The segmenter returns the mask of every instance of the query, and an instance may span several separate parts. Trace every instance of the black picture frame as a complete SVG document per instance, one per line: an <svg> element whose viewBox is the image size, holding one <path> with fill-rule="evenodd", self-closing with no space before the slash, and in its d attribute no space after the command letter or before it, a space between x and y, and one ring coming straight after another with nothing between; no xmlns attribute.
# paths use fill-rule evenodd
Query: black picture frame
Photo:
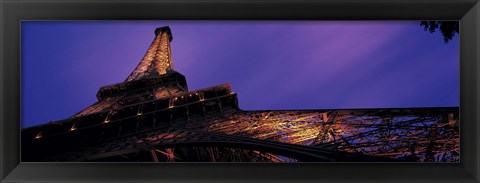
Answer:
<svg viewBox="0 0 480 183"><path fill-rule="evenodd" d="M119 0L115 1L103 0L36 0L0 0L1 39L0 109L0 182L7 182L132 182L153 181L176 182L362 182L479 182L480 178L479 106L480 32L480 0L323 0L197 0L160 1L144 0ZM20 163L20 59L20 21L25 20L434 20L460 20L460 72L461 162L457 164L445 163L282 163L162 163Z"/></svg>

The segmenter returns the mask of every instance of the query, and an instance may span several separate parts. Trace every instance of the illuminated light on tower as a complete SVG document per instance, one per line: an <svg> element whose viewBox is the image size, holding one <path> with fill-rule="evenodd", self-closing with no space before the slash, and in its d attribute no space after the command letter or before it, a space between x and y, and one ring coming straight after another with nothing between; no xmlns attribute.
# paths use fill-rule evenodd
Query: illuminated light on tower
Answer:
<svg viewBox="0 0 480 183"><path fill-rule="evenodd" d="M38 133L35 137L35 139L38 139L42 137L41 133Z"/></svg>

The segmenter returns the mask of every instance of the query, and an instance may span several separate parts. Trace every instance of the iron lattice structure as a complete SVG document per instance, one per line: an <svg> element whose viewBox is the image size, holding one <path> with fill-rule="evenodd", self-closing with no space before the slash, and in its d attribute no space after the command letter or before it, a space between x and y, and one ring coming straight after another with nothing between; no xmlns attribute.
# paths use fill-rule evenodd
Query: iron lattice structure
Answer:
<svg viewBox="0 0 480 183"><path fill-rule="evenodd" d="M418 162L460 162L459 124L459 107L443 108L364 109L265 111L244 111L239 109L236 93L232 91L229 84L225 84L189 92L184 75L173 70L173 66L170 45L173 38L169 27L160 27L155 30L155 38L140 63L124 82L100 88L97 95L99 101L67 119L28 128L22 130L22 161L97 161L163 162L184 161L229 162L298 162L317 161Z"/></svg>

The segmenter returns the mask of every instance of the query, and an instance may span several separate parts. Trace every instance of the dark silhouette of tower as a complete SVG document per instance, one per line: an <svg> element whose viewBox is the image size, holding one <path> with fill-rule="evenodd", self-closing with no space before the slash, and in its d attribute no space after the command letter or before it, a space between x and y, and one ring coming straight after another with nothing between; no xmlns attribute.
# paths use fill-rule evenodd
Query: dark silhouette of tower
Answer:
<svg viewBox="0 0 480 183"><path fill-rule="evenodd" d="M184 76L174 70L170 45L173 38L169 27L160 27L155 30L155 37L142 60L124 82L101 87L96 95L99 101L67 119L23 129L21 135L22 161L142 161L163 161L284 162L309 161L439 161L459 162L459 109L454 107L450 108L426 108L327 110L244 111L239 109L236 93L232 91L228 83L190 92Z"/></svg>

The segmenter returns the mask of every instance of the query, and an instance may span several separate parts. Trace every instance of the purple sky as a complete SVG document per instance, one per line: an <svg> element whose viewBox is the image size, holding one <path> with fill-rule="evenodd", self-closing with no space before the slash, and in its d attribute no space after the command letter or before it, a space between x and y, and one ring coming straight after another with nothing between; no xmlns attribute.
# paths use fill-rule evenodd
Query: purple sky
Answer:
<svg viewBox="0 0 480 183"><path fill-rule="evenodd" d="M134 21L94 22L83 21L73 22L22 22L22 128L67 118L97 101L95 94L101 86L123 82L140 61L154 37L154 28L169 25L173 33L172 50L174 69L186 76L189 89L195 90L229 82L238 94L240 108L245 110L272 109L382 108L401 107L434 107L459 106L459 47L458 34L449 44L444 44L442 35L438 32L432 34L423 30L418 21L372 21L368 22L328 21L150 21L138 22Z"/></svg>

